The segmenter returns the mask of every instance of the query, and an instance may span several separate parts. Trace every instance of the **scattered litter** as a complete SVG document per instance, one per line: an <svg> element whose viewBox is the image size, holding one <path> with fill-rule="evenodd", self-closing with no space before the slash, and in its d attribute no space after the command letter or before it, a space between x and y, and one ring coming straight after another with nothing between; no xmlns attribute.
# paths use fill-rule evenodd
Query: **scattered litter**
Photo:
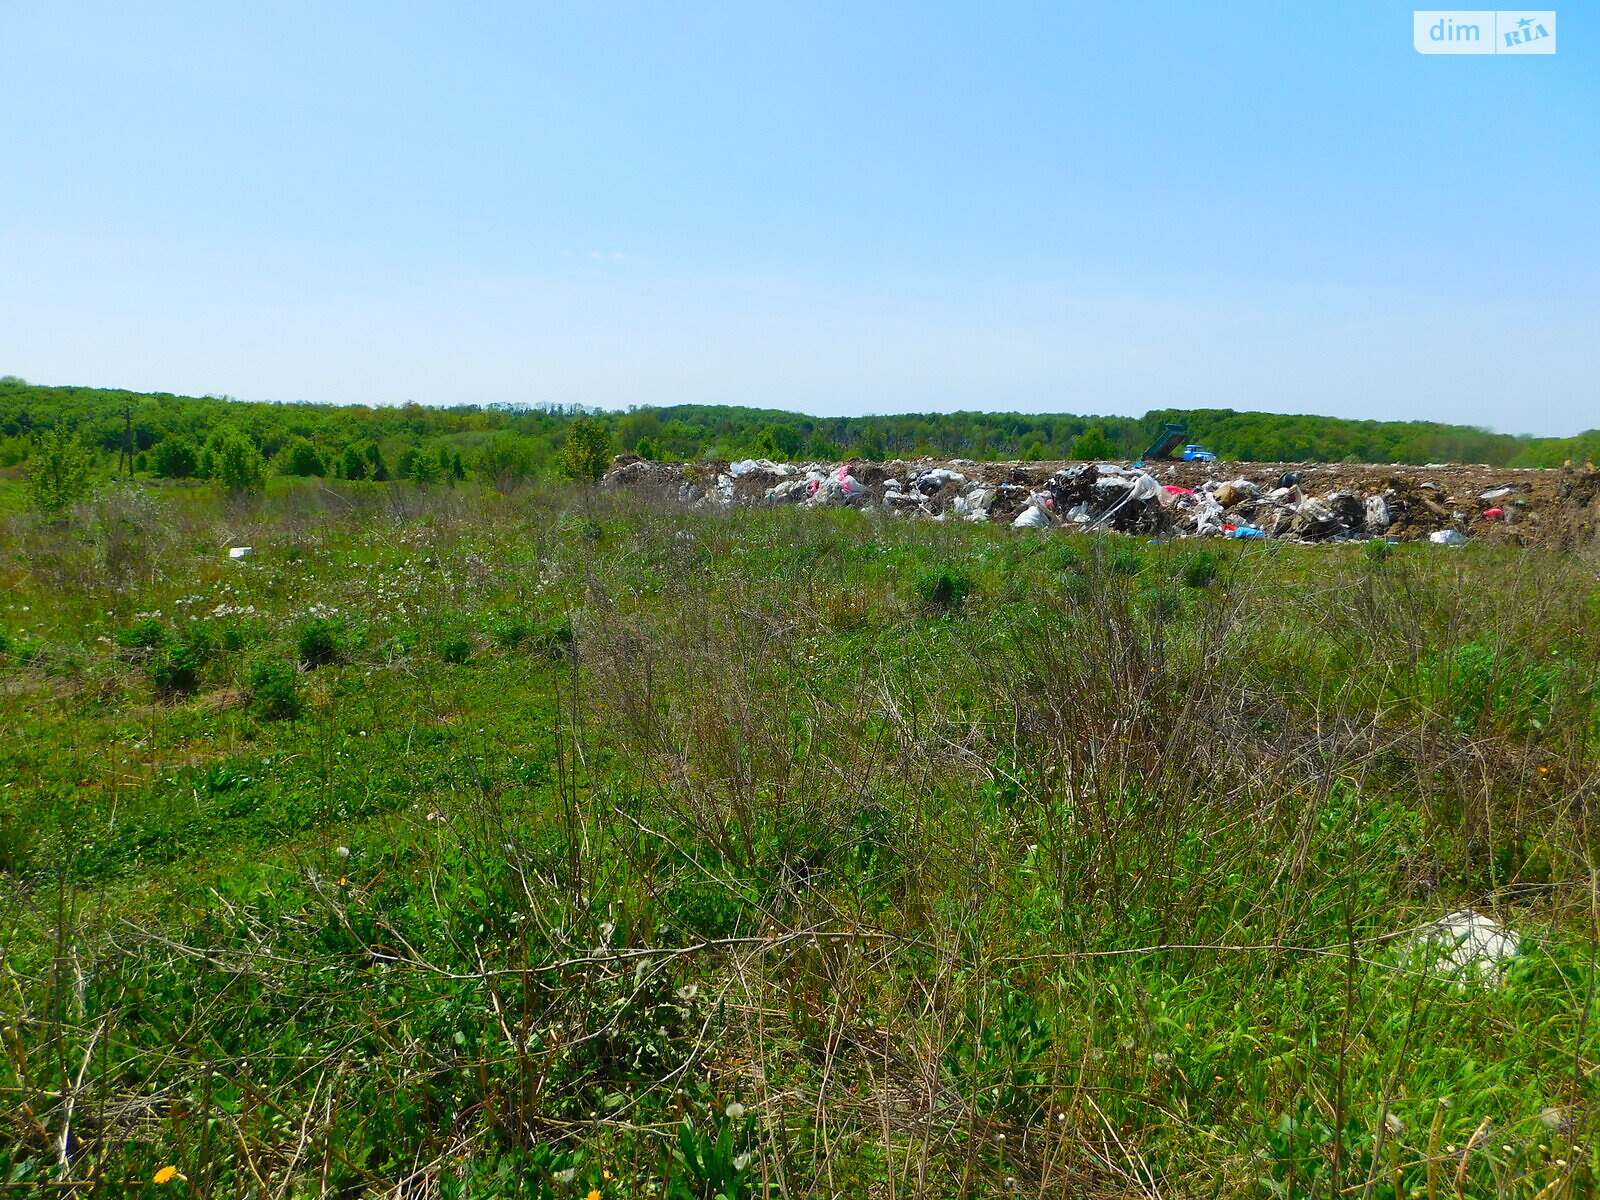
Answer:
<svg viewBox="0 0 1600 1200"><path fill-rule="evenodd" d="M1427 956L1429 969L1460 981L1498 982L1512 958L1517 955L1520 943L1519 935L1489 917L1468 908L1451 913L1421 930L1412 943L1413 949Z"/></svg>
<svg viewBox="0 0 1600 1200"><path fill-rule="evenodd" d="M233 560L240 560L250 556L254 553L253 547L247 546L238 546L229 548L228 553L228 557Z"/></svg>
<svg viewBox="0 0 1600 1200"><path fill-rule="evenodd" d="M1523 545L1538 544L1567 549L1591 547L1600 534L1600 472L1588 467L1544 470L1458 466L1358 464L1151 462L1146 468L1113 462L1038 463L924 459L916 460L782 463L760 458L680 464L620 456L603 481L609 487L650 488L685 505L708 507L766 504L843 507L905 519L985 521L1023 528L1112 532L1171 541L1193 538L1271 539L1275 543L1355 543L1377 538L1397 544L1423 540L1458 547L1494 524L1497 537Z"/></svg>

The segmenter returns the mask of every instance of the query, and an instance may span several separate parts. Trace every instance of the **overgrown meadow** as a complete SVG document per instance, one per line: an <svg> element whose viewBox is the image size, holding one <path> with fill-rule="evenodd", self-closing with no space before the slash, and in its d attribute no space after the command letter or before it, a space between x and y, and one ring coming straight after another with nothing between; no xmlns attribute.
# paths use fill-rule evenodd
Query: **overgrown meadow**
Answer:
<svg viewBox="0 0 1600 1200"><path fill-rule="evenodd" d="M605 491L323 484L234 501L205 489L110 489L59 522L10 509L0 532L0 1183L23 1195L531 1197L1565 1197L1595 1192L1597 802L1600 593L1593 558L1433 545L1203 548L791 509L705 513ZM1521 950L1502 973L1451 975L1415 950L1416 929L1467 905L1516 931Z"/></svg>

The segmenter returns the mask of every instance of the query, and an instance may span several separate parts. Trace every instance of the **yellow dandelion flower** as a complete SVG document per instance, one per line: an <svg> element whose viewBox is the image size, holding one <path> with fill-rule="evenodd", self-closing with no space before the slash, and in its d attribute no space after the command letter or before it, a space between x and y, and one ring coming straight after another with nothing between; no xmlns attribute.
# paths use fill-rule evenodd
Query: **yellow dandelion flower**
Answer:
<svg viewBox="0 0 1600 1200"><path fill-rule="evenodd" d="M602 1196L600 1190L591 1190L584 1199L587 1200L602 1200Z"/></svg>
<svg viewBox="0 0 1600 1200"><path fill-rule="evenodd" d="M170 1182L178 1176L178 1168L174 1165L168 1165L158 1170L153 1177L153 1182L157 1184L166 1184Z"/></svg>

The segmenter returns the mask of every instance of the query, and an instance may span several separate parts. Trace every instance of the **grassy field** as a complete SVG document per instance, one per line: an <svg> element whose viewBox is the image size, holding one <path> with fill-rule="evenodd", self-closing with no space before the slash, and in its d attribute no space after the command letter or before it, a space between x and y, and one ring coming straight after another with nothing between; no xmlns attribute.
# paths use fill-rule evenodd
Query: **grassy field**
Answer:
<svg viewBox="0 0 1600 1200"><path fill-rule="evenodd" d="M628 495L328 485L233 502L202 489L113 491L54 526L10 507L0 519L0 1186L20 1195L531 1197L1568 1197L1595 1191L1597 839L1591 818L1600 764L1600 591L1592 558L1426 545L1202 548L791 510L679 513ZM1522 949L1501 975L1453 978L1415 952L1412 930L1469 904L1519 933Z"/></svg>

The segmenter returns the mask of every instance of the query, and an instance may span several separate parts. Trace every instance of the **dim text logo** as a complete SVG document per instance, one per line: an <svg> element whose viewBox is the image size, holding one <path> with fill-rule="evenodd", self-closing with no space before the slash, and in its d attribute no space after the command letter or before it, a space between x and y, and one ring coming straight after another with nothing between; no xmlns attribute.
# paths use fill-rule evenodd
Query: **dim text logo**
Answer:
<svg viewBox="0 0 1600 1200"><path fill-rule="evenodd" d="M1414 47L1420 54L1554 54L1556 50L1556 11L1486 11L1414 11Z"/></svg>

